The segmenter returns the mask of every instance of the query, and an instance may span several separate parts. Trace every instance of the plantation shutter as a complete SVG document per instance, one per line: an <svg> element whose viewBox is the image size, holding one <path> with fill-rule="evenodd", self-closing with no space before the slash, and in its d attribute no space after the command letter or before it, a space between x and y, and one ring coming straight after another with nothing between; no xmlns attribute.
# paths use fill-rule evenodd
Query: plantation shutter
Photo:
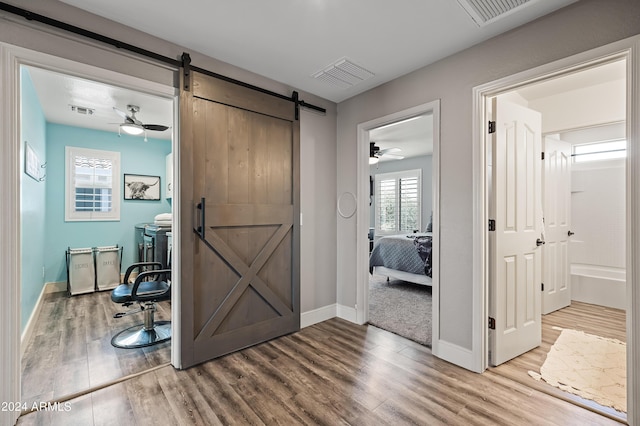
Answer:
<svg viewBox="0 0 640 426"><path fill-rule="evenodd" d="M90 158L82 156L75 156L75 180L74 184L75 192L75 207L76 211L92 212L111 212L113 207L112 188L113 175L112 177L113 164L111 160L96 158Z"/></svg>
<svg viewBox="0 0 640 426"><path fill-rule="evenodd" d="M65 221L87 221L120 220L120 153L115 151L109 151L67 146L65 150L66 162L65 185Z"/></svg>
<svg viewBox="0 0 640 426"><path fill-rule="evenodd" d="M376 205L375 209L376 233L382 235L403 232L411 232L415 230L421 230L421 170L411 170L407 171L381 174L376 175Z"/></svg>

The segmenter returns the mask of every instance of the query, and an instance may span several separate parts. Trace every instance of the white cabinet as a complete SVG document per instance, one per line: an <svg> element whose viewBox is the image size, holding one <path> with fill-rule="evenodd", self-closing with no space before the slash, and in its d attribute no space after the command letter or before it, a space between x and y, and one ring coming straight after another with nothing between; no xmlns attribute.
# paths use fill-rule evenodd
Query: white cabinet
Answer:
<svg viewBox="0 0 640 426"><path fill-rule="evenodd" d="M165 199L171 199L173 192L173 154L171 153L166 156L166 166L165 195Z"/></svg>

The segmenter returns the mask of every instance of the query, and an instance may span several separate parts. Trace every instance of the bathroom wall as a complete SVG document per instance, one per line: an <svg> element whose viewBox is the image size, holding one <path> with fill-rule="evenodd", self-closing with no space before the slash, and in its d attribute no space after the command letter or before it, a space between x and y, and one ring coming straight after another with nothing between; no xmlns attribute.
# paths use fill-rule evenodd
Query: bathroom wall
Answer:
<svg viewBox="0 0 640 426"><path fill-rule="evenodd" d="M65 184L65 146L71 146L121 152L121 174L135 174L160 176L162 186L166 176L166 156L171 150L171 141L149 138L147 142L141 137L127 135L67 126L59 124L48 123L46 127L47 153L46 218L45 222L46 228L44 241L45 259L45 281L50 282L66 281L66 269L65 252L68 247L75 248L116 245L124 247L122 264L124 269L134 261L134 227L136 223L153 222L155 215L171 211L171 207L165 196L163 185L161 191L161 199L157 201L135 200L123 200L121 195L121 214L120 221L89 222L64 222Z"/></svg>
<svg viewBox="0 0 640 426"><path fill-rule="evenodd" d="M21 70L21 172L20 176L21 192L20 208L21 218L21 261L22 267L21 294L21 332L23 332L41 293L45 281L43 272L45 253L42 243L45 230L45 193L46 181L38 181L24 173L25 141L29 144L39 158L40 163L46 162L46 121L28 70L24 66ZM42 174L46 172L45 168L41 170Z"/></svg>

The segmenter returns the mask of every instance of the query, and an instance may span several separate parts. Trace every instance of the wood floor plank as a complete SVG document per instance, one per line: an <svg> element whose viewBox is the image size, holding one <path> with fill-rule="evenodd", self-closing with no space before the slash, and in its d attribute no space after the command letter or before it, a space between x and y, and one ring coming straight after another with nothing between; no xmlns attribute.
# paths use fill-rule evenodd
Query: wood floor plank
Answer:
<svg viewBox="0 0 640 426"><path fill-rule="evenodd" d="M552 346L560 335L562 329L574 329L599 336L626 341L626 316L625 311L596 305L573 301L570 306L546 315L542 316L542 341L541 346L490 370L494 373L522 383L526 383L530 386L560 397L569 399L625 420L626 415L611 408L602 406L594 402L563 391L543 382L536 381L528 375L528 371L539 372Z"/></svg>
<svg viewBox="0 0 640 426"><path fill-rule="evenodd" d="M71 412L38 412L22 416L17 424L146 425L150 424L203 425L290 425L294 424L359 425L439 425L608 425L616 422L496 373L494 369L483 374L472 373L433 356L430 349L374 327L357 325L335 318L291 334L182 371L166 366L73 400ZM120 352L114 349L123 374L154 359L145 350ZM88 356L104 350L108 337L88 343ZM540 354L533 352L523 356L522 365L533 365L541 360ZM592 327L602 327L611 320L588 320ZM579 306L577 314L582 318L589 315L588 307ZM551 346L552 336L545 336L544 346ZM564 314L566 323L576 320ZM74 306L75 312L81 312L81 306ZM48 312L57 312L53 306Z"/></svg>

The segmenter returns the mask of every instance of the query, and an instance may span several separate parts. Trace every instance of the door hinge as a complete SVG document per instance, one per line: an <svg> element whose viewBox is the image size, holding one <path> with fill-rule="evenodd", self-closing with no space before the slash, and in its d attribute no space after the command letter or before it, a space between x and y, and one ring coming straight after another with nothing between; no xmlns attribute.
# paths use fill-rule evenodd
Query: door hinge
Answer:
<svg viewBox="0 0 640 426"><path fill-rule="evenodd" d="M488 319L488 328L492 330L495 330L496 326L496 323L494 318L490 317Z"/></svg>
<svg viewBox="0 0 640 426"><path fill-rule="evenodd" d="M496 223L494 219L489 219L489 226L488 230L491 231L495 231L496 229Z"/></svg>
<svg viewBox="0 0 640 426"><path fill-rule="evenodd" d="M496 121L489 121L488 124L488 133L491 134L496 132Z"/></svg>
<svg viewBox="0 0 640 426"><path fill-rule="evenodd" d="M543 152L541 152L541 159L544 160L545 158L545 153Z"/></svg>
<svg viewBox="0 0 640 426"><path fill-rule="evenodd" d="M541 291L545 292L544 291L544 283L541 283Z"/></svg>

